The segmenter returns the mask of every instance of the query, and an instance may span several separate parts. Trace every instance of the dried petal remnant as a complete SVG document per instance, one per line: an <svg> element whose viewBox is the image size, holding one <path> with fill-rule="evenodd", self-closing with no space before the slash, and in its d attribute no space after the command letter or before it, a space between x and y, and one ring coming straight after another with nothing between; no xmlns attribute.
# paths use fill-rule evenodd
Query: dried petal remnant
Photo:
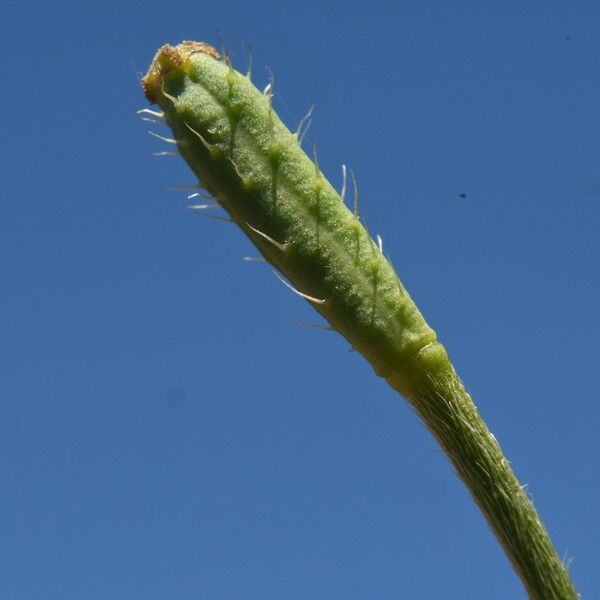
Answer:
<svg viewBox="0 0 600 600"><path fill-rule="evenodd" d="M142 86L147 99L152 103L158 103L158 94L161 90L164 77L171 71L182 67L192 54L201 53L207 54L218 60L219 55L215 48L204 42L184 41L175 47L168 44L161 47L156 54L148 71L142 80Z"/></svg>

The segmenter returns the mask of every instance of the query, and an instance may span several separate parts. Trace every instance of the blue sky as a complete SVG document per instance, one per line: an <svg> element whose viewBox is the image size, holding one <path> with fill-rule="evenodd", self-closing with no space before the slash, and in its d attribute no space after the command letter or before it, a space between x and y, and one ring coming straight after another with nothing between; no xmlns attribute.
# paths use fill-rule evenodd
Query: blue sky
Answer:
<svg viewBox="0 0 600 600"><path fill-rule="evenodd" d="M179 158L150 156L163 148L134 113L146 105L137 83L159 45L190 39L218 43L218 26L241 69L246 62L242 43L252 44L256 84L266 85L268 65L276 79L275 106L291 129L314 102L316 113L307 140L317 139L322 171L339 186L341 162L352 166L359 180L362 213L371 231L380 234L400 276L445 345L481 411L537 505L584 598L597 590L600 392L597 340L600 329L600 51L598 2L279 2L69 2L38 3L7 1L0 28L3 82L0 229L0 320L3 381L0 406L0 594L8 600L365 599L523 599L522 588L473 503L432 438L408 407L338 335L299 326L296 320L315 321L310 308L277 281L266 266L241 260L253 248L236 228L199 218L186 209L185 194L164 189L194 182Z"/></svg>

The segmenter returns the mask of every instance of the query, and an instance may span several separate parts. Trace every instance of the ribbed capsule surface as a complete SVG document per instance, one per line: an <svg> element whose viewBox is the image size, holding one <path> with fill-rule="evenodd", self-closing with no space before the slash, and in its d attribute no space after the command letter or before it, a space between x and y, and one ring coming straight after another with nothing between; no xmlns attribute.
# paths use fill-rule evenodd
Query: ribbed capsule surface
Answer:
<svg viewBox="0 0 600 600"><path fill-rule="evenodd" d="M289 131L273 110L270 91L263 93L254 86L249 77L239 73L210 46L196 42L185 42L177 46L162 46L143 81L145 94L151 102L159 104L173 133L179 151L207 190L229 214L260 251L354 348L365 356L377 373L401 391L415 378L448 364L447 355L404 288L391 265L361 223L357 213L348 209L339 194L321 173L316 158L310 158L302 149L297 135Z"/></svg>

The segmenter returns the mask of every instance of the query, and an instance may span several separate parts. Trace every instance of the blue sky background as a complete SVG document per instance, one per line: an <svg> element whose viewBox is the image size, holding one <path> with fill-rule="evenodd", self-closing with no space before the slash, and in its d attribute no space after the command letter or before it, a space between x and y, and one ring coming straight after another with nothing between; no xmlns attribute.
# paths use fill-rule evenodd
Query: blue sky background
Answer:
<svg viewBox="0 0 600 600"><path fill-rule="evenodd" d="M596 2L367 2L225 2L7 2L0 26L2 145L0 167L0 314L2 380L0 408L0 595L8 600L367 599L523 599L522 587L452 468L411 410L338 335L302 327L294 319L315 321L310 308L277 281L265 265L241 261L253 248L236 228L199 218L186 209L185 194L163 188L195 181L180 159L150 156L163 148L134 113L146 105L137 83L159 45L190 39L219 43L215 28L220 27L239 67L246 63L242 43L252 44L257 85L266 85L268 65L276 76L275 106L292 129L313 102L316 113L307 140L317 139L323 172L339 186L341 162L351 165L359 178L362 213L372 233L379 233L404 282L447 347L483 415L533 497L584 598L593 598L598 588L600 378L598 364L600 285L600 5Z"/></svg>

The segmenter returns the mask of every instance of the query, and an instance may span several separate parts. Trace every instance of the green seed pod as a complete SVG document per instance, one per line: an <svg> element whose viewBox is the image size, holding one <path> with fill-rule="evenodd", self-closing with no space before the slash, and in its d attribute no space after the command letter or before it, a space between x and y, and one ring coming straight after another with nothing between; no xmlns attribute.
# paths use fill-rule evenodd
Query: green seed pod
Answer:
<svg viewBox="0 0 600 600"><path fill-rule="evenodd" d="M251 82L249 76L241 75L208 44L187 41L176 47L162 46L142 82L147 99L161 106L167 123L174 132L174 139L161 138L174 143L210 195L223 207L269 262L291 282L291 287L310 304L370 362L376 373L407 397L442 447L473 496L523 582L531 598L542 600L573 600L579 597L533 506L454 371L446 353L399 280L382 250L362 226L356 209L351 212L320 170L316 158L312 161L301 148L298 134L291 134L272 109L270 85L262 94ZM153 116L164 115L144 109Z"/></svg>
<svg viewBox="0 0 600 600"><path fill-rule="evenodd" d="M148 99L160 105L175 136L178 149L205 187L263 254L353 347L367 358L376 372L402 391L426 373L450 366L446 354L375 241L369 236L356 213L349 210L338 193L321 173L317 161L309 158L301 147L298 137L287 129L272 108L270 92L261 93L248 78L237 72L227 62L218 60L216 51L205 44L186 42L177 47L165 46L160 49L143 83Z"/></svg>

